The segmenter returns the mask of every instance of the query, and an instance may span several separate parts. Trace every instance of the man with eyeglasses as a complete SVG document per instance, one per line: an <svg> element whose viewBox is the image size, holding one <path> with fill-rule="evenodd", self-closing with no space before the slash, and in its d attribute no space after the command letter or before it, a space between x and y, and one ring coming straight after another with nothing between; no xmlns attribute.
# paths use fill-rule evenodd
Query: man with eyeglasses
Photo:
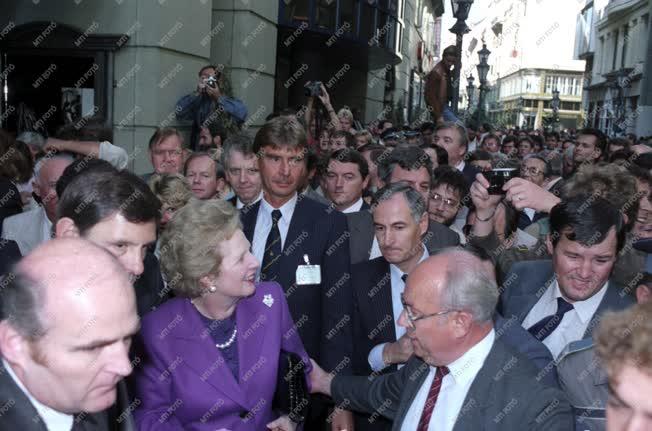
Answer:
<svg viewBox="0 0 652 431"><path fill-rule="evenodd" d="M166 127L156 130L150 139L148 145L151 163L154 169L154 172L143 175L142 179L147 182L153 173L165 174L166 173L182 173L184 161L184 142L183 137L177 129Z"/></svg>
<svg viewBox="0 0 652 431"><path fill-rule="evenodd" d="M454 224L460 210L470 199L468 196L469 188L463 174L457 170L449 166L441 166L433 171L433 182L428 203L428 211L430 220L437 222L448 227L459 235L461 244L467 243L464 233Z"/></svg>
<svg viewBox="0 0 652 431"><path fill-rule="evenodd" d="M372 373L394 372L412 355L413 351L410 341L405 335L405 329L397 323L402 309L400 298L405 286L405 278L419 263L430 256L421 239L428 226L427 204L419 193L404 182L397 182L384 187L374 195L372 203L372 212L375 233L383 256L353 265L351 271L352 286L354 293L354 307L356 311L353 315L354 343L353 370L355 375L368 375ZM391 423L381 418L371 424L368 415L358 414L356 418L356 430L391 430Z"/></svg>
<svg viewBox="0 0 652 431"><path fill-rule="evenodd" d="M547 162L545 159L537 155L527 155L522 162L520 172L520 177L540 187L543 187L549 170ZM539 212L532 208L525 208L519 213L518 228L523 230L540 219L546 217L547 214Z"/></svg>
<svg viewBox="0 0 652 431"><path fill-rule="evenodd" d="M488 423L501 430L573 430L572 410L563 392L537 379L537 369L526 357L508 347L493 327L492 319L499 295L497 286L488 267L479 258L464 250L448 249L424 261L411 271L402 297L402 311L398 322L405 332L415 353L398 372L379 376L374 379L328 374L315 364L310 376L312 390L332 396L336 403L345 402L349 408L373 414L378 412L393 421L395 430L423 430L436 429L440 431L487 429Z"/></svg>

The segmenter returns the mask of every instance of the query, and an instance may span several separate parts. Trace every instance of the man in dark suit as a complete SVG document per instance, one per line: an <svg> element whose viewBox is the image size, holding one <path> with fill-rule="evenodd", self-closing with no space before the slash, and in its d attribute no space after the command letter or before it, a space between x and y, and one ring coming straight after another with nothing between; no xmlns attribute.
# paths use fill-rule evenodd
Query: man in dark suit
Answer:
<svg viewBox="0 0 652 431"><path fill-rule="evenodd" d="M388 185L377 192L374 196L372 211L375 228L382 256L372 260L361 262L352 266L351 277L354 294L354 313L353 317L354 343L353 370L356 375L368 375L373 372L379 373L396 371L398 364L404 364L414 351L403 327L397 323L403 307L400 299L405 287L405 277L422 261L426 259L429 255L421 240L422 235L427 231L428 218L425 204L421 195L407 184L398 182ZM371 421L370 415L356 414L356 430L389 430L392 423L381 417Z"/></svg>
<svg viewBox="0 0 652 431"><path fill-rule="evenodd" d="M318 358L328 370L349 373L352 350L352 331L350 323L352 312L352 295L350 281L349 236L344 215L313 200L296 194L300 184L305 179L307 138L303 128L294 117L281 116L271 120L258 131L254 140L254 153L258 155L264 197L241 214L244 234L252 244L252 251L262 264L257 277L262 281L277 281L284 288L290 310L305 348L311 357ZM332 423L333 429L350 427L352 414L345 412L335 414ZM325 423L323 418L315 424L306 425L307 429L318 429Z"/></svg>
<svg viewBox="0 0 652 431"><path fill-rule="evenodd" d="M378 175L383 185L390 184L401 181L405 182L421 194L425 202L428 202L431 186L432 162L428 155L421 149L417 147L398 147L378 161ZM373 220L370 211L359 211L355 213L347 214L347 220L351 236L350 243L351 265L381 256L377 238L374 235ZM457 233L435 221L429 221L427 232L423 235L422 239L430 255L446 247L459 245L460 241Z"/></svg>
<svg viewBox="0 0 652 431"><path fill-rule="evenodd" d="M234 192L235 196L228 200L238 209L256 202L262 198L262 188L260 174L258 167L258 162L253 150L253 137L244 132L227 137L221 156L222 165L224 166L226 178Z"/></svg>
<svg viewBox="0 0 652 431"><path fill-rule="evenodd" d="M54 229L56 237L82 237L106 249L120 261L134 282L139 315L142 316L156 307L168 297L161 275L158 259L148 249L156 240L156 231L159 214L160 202L147 186L138 177L126 170L119 171L105 161L95 160L87 167L84 160L78 160L68 167L57 185L57 191L60 195L57 208L57 218Z"/></svg>
<svg viewBox="0 0 652 431"><path fill-rule="evenodd" d="M363 191L368 186L369 180L369 168L366 160L357 150L350 148L343 148L335 151L329 154L323 182L325 186L324 193L336 210L346 214L369 209L369 205L362 199Z"/></svg>
<svg viewBox="0 0 652 431"><path fill-rule="evenodd" d="M620 249L624 243L625 229L622 214L607 201L595 196L579 195L561 202L553 208L550 214L551 232L546 242L552 260L518 262L505 279L510 281L501 298L502 314L507 318L515 317L528 331L547 346L556 359L569 343L591 337L594 328L606 310L620 310L631 305L634 301L625 288L609 280Z"/></svg>
<svg viewBox="0 0 652 431"><path fill-rule="evenodd" d="M16 242L12 240L8 240L3 238L0 241L0 277L1 277L9 273L12 266L19 261L22 256Z"/></svg>
<svg viewBox="0 0 652 431"><path fill-rule="evenodd" d="M129 277L120 263L107 251L85 240L67 238L51 240L37 248L20 262L2 292L0 323L0 350L3 356L0 371L0 405L4 406L0 421L0 429L28 431L66 430L85 431L133 430L130 414L124 405L117 409L110 408L120 396L116 384L133 371L128 355L130 340L139 327L135 298Z"/></svg>
<svg viewBox="0 0 652 431"><path fill-rule="evenodd" d="M311 374L312 390L332 395L337 402L347 400L352 409L371 413L373 418L382 415L393 421L393 430L412 429L425 430L432 426L443 431L490 429L501 430L553 430L566 431L573 428L572 412L565 395L556 388L546 385L536 379L537 370L531 362L507 346L494 332L492 318L498 297L498 289L487 268L479 259L466 251L448 250L428 259L417 266L408 277L402 300L403 310L399 322L405 329L414 350L414 356L397 372L372 379L367 377L331 376L315 365Z"/></svg>

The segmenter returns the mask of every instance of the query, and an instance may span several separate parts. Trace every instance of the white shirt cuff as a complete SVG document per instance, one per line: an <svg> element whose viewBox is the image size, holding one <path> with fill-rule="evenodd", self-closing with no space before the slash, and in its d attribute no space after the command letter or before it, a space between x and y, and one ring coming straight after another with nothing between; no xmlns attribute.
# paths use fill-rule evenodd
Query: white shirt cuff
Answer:
<svg viewBox="0 0 652 431"><path fill-rule="evenodd" d="M368 362L370 366L373 371L380 371L387 367L383 360L383 349L387 343L381 343L383 344L376 345L370 352L368 356Z"/></svg>

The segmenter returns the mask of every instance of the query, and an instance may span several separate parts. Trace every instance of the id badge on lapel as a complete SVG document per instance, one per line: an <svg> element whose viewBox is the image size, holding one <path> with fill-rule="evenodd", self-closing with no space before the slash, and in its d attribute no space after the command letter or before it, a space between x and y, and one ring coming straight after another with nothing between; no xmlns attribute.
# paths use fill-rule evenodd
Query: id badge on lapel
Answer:
<svg viewBox="0 0 652 431"><path fill-rule="evenodd" d="M321 284L321 270L320 265L310 265L308 254L304 254L303 258L305 262L305 265L299 265L296 270L296 285L308 285Z"/></svg>

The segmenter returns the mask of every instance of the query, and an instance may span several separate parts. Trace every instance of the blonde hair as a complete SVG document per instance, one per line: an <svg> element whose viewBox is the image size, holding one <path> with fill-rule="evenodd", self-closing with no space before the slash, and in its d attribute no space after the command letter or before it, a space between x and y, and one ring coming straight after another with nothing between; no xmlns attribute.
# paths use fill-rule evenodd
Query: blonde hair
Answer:
<svg viewBox="0 0 652 431"><path fill-rule="evenodd" d="M178 209L184 206L192 196L192 192L190 186L185 178L180 174L173 174L169 173L165 174L154 173L150 178L148 182L149 188L161 202L162 206L165 206Z"/></svg>
<svg viewBox="0 0 652 431"><path fill-rule="evenodd" d="M606 369L610 379L617 378L624 365L629 364L641 369L646 373L652 376L652 301L644 304L639 304L623 311L606 313L601 319L599 328L595 337L597 355Z"/></svg>
<svg viewBox="0 0 652 431"><path fill-rule="evenodd" d="M200 285L199 280L206 275L218 275L223 256L216 250L221 242L229 239L241 226L238 212L233 205L225 201L215 199L203 200L192 198L187 205L178 211L166 227L161 239L161 266L167 281L177 296L195 298L203 294L203 289Z"/></svg>
<svg viewBox="0 0 652 431"><path fill-rule="evenodd" d="M343 108L342 108L338 111L337 116L340 117L346 118L352 120L353 120L353 116L352 112L349 108L345 107Z"/></svg>

